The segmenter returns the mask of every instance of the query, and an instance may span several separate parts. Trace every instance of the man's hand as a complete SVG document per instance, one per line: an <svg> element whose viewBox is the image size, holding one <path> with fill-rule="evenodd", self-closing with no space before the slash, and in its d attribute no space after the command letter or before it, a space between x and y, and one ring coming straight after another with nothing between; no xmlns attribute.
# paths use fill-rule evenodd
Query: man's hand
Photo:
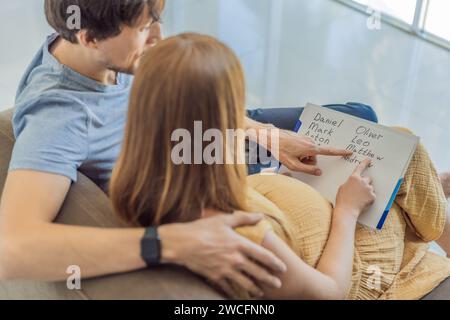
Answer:
<svg viewBox="0 0 450 320"><path fill-rule="evenodd" d="M350 156L354 152L326 147L317 146L311 138L301 136L293 132L285 130L280 130L279 151L279 161L288 168L293 171L303 172L312 175L320 176L322 173L321 169L317 165L317 155L332 156Z"/></svg>
<svg viewBox="0 0 450 320"><path fill-rule="evenodd" d="M271 252L243 237L236 233L233 228L258 224L261 219L261 215L241 213L230 215L223 215L202 219L192 223L167 225L159 228L162 245L162 262L183 265L192 271L205 277L214 284L219 286L223 291L231 297L236 296L229 282L234 282L254 297L259 297L263 296L262 286L269 286L275 288L281 287L281 281L273 275L286 272L286 265Z"/></svg>
<svg viewBox="0 0 450 320"><path fill-rule="evenodd" d="M313 140L309 138L301 136L294 132L285 130L281 130L272 125L260 123L246 117L246 129L253 129L248 131L248 138L259 143L263 147L271 151L274 155L278 154L278 160L290 170L319 176L323 173L317 166L317 156L321 155L328 156L350 156L354 152L326 147L321 147L315 144ZM279 130L279 141L271 141L275 135L272 135L272 130ZM262 141L258 141L262 134L268 136ZM273 148L278 148L277 152Z"/></svg>

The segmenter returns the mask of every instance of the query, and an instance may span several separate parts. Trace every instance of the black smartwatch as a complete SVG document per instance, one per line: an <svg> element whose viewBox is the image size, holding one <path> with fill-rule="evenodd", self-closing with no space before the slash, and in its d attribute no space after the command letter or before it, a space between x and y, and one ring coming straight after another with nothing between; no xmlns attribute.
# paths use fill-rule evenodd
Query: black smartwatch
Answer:
<svg viewBox="0 0 450 320"><path fill-rule="evenodd" d="M161 265L161 241L157 231L156 226L147 228L143 237L141 241L141 255L142 259L147 263L147 267L155 267Z"/></svg>

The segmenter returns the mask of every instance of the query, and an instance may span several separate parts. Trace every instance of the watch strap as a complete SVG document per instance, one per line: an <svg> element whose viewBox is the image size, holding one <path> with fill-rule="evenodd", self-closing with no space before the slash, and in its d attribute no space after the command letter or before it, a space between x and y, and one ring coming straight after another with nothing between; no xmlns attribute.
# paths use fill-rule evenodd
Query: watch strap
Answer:
<svg viewBox="0 0 450 320"><path fill-rule="evenodd" d="M142 259L147 263L147 267L153 267L161 265L161 242L156 227L150 227L145 229L145 233L141 241L141 255Z"/></svg>

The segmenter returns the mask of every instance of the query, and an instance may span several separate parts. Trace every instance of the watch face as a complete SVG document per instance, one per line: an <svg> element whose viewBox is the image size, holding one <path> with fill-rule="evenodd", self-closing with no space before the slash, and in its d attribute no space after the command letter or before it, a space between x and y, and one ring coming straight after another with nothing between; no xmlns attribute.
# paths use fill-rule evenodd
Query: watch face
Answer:
<svg viewBox="0 0 450 320"><path fill-rule="evenodd" d="M145 235L141 242L141 255L143 259L149 266L154 265L158 265L160 262L160 241L157 235L155 230L148 230Z"/></svg>
<svg viewBox="0 0 450 320"><path fill-rule="evenodd" d="M144 252L146 257L152 259L154 259L158 257L158 247L157 240L155 239L146 239L144 242Z"/></svg>

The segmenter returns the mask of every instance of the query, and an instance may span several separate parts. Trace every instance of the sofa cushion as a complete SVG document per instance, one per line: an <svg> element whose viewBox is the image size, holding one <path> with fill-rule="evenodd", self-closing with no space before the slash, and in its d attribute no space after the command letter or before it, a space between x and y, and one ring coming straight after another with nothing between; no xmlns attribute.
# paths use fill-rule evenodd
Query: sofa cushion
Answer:
<svg viewBox="0 0 450 320"><path fill-rule="evenodd" d="M212 289L200 278L186 270L176 267L165 267L157 269L140 271L91 279L82 280L82 290L68 290L65 282L56 282L52 283L44 282L18 281L0 282L0 299L219 299L223 297ZM78 182L73 184L57 218L57 223L72 225L109 228L122 227L113 212L109 199L95 184L82 174L78 174ZM11 124L12 110L0 113L0 194L2 192L14 143L14 138Z"/></svg>
<svg viewBox="0 0 450 320"><path fill-rule="evenodd" d="M9 165L12 150L14 142L14 137L12 128L11 123L12 113L13 115L12 109L4 112L0 113L0 195L2 192L7 173L7 169Z"/></svg>

